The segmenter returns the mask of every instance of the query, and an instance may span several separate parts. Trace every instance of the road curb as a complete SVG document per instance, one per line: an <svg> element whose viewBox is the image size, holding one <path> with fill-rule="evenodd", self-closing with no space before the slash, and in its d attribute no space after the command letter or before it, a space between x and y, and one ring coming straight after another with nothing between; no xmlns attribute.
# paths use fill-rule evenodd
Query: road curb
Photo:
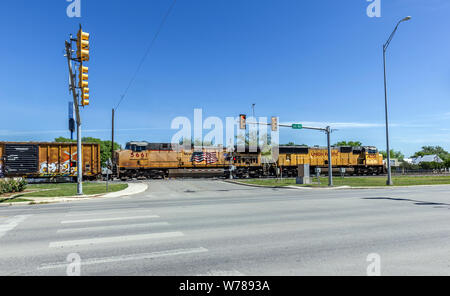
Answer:
<svg viewBox="0 0 450 296"><path fill-rule="evenodd" d="M268 186L264 185L252 184L244 183L237 181L226 180L225 182L235 184L252 187L265 188L274 188L278 189L280 188L285 189L306 190L330 190L351 189L358 189L360 188L346 186L332 187L305 187L288 185L286 186Z"/></svg>
<svg viewBox="0 0 450 296"><path fill-rule="evenodd" d="M396 189L403 188L426 187L431 187L450 186L450 184L446 184L424 185L417 185L395 186L376 186L354 187L349 186L329 187L306 187L289 185L285 186L270 186L254 184L243 183L238 181L230 180L224 180L224 182L246 186L264 188L283 188L287 189L308 190L340 190L349 189L353 190L370 189Z"/></svg>
<svg viewBox="0 0 450 296"><path fill-rule="evenodd" d="M290 188L290 186L269 186L254 184L243 183L238 181L228 180L223 180L223 182L245 186L251 187L268 188Z"/></svg>
<svg viewBox="0 0 450 296"><path fill-rule="evenodd" d="M148 185L143 183L127 183L128 187L122 190L115 192L99 194L89 195L76 196L58 197L45 198L24 197L24 198L32 201L20 202L8 203L0 204L0 207L5 207L7 206L20 205L43 204L65 202L79 201L86 200L104 198L111 198L123 196L128 196L136 194L141 193L147 190Z"/></svg>
<svg viewBox="0 0 450 296"><path fill-rule="evenodd" d="M126 189L120 191L109 193L107 193L101 196L103 198L108 198L124 196L128 196L138 194L144 192L148 189L148 184L142 183L128 183L127 182L128 186Z"/></svg>

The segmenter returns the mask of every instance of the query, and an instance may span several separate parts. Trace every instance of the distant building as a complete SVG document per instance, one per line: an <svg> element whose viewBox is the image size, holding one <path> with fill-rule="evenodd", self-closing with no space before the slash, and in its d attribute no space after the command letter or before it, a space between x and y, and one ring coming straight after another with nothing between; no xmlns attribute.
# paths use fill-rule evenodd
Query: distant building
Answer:
<svg viewBox="0 0 450 296"><path fill-rule="evenodd" d="M403 160L404 162L409 164L413 164L413 158L404 158Z"/></svg>
<svg viewBox="0 0 450 296"><path fill-rule="evenodd" d="M412 159L412 163L417 165L423 162L430 162L443 163L444 161L437 155L423 155L425 156L414 158Z"/></svg>
<svg viewBox="0 0 450 296"><path fill-rule="evenodd" d="M392 158L391 157L390 162L391 167L399 167L401 163L398 159L394 159ZM387 160L388 159L383 159L384 166L385 164L386 166Z"/></svg>

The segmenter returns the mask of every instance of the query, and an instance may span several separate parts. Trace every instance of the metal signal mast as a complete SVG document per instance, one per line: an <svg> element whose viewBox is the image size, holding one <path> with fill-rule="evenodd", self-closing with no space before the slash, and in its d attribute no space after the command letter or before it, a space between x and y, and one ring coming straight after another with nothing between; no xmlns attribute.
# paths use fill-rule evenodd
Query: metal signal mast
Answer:
<svg viewBox="0 0 450 296"><path fill-rule="evenodd" d="M82 182L83 171L82 164L82 156L81 129L80 105L84 107L89 105L88 69L88 67L83 66L83 61L89 61L89 33L83 32L81 24L77 35L77 39L72 38L70 34L70 41L65 41L65 48L67 60L68 62L70 91L72 92L76 116L77 134L77 195L83 195ZM72 61L73 62L79 63L78 74L78 88L75 80L76 76L73 71ZM76 58L71 57L74 51L72 48L72 42L76 42L77 47ZM79 102L79 97L81 97L81 102ZM81 90L78 94L77 89Z"/></svg>

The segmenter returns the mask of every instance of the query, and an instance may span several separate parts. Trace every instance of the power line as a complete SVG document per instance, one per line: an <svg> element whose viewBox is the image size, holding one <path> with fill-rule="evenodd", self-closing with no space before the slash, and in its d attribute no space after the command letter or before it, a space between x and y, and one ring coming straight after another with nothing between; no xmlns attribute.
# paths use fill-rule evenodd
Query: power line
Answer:
<svg viewBox="0 0 450 296"><path fill-rule="evenodd" d="M163 27L165 23L177 1L178 0L174 0L164 16L157 30L157 31L149 45L146 51L137 68L123 94L122 94L120 99L117 105L114 109L114 110L118 110L117 109L125 97L128 91L132 85L136 78L144 62L153 46Z"/></svg>

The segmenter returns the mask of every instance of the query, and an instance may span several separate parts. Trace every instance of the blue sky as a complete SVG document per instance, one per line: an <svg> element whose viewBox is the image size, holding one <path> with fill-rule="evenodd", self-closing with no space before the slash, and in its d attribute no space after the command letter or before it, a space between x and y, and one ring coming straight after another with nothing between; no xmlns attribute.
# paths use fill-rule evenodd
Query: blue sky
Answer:
<svg viewBox="0 0 450 296"><path fill-rule="evenodd" d="M193 117L194 108L203 108L203 116L237 116L241 113L251 114L251 104L256 103L256 116L279 116L282 122L298 122L323 126L330 124L338 130L332 135L332 141L356 140L385 149L382 47L398 20L410 14L414 19L402 24L388 51L388 73L391 132L391 147L409 156L425 145L440 145L450 151L450 17L450 0L382 0L381 18L369 18L366 14L367 0L336 1L332 0L309 1L291 0L178 0L160 35L117 112L116 124L118 141L122 144L130 140L169 141L176 131L170 129L171 120L177 116ZM63 55L64 43L70 33L76 33L79 22L91 35L91 60L88 64L92 105L82 111L84 135L109 139L111 110L118 102L172 0L127 1L123 0L105 1L82 0L82 18L67 18L66 8L69 3L64 0L13 0L0 3L0 32L2 39L0 50L0 141L47 141L59 136L70 136L67 127L67 105L71 98L68 89L67 63ZM280 137L282 143L292 141L298 144L326 145L326 137L319 132L282 129Z"/></svg>

